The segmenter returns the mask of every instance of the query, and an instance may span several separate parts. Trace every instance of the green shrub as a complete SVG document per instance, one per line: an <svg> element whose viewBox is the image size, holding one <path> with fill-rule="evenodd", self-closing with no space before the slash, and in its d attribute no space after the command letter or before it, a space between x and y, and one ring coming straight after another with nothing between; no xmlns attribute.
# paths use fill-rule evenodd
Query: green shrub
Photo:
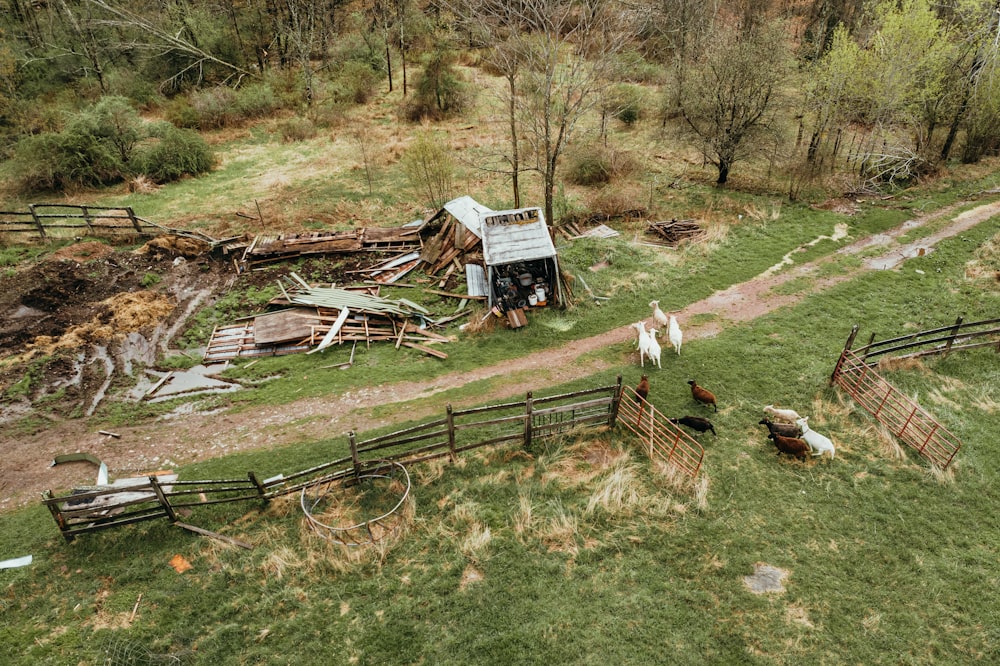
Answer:
<svg viewBox="0 0 1000 666"><path fill-rule="evenodd" d="M218 129L232 124L236 116L235 111L235 105L236 93L230 88L223 86L217 86L196 91L190 95L190 104L198 116L198 128L203 130Z"/></svg>
<svg viewBox="0 0 1000 666"><path fill-rule="evenodd" d="M166 104L164 111L164 116L167 121L177 127L189 129L198 129L200 122L199 112L194 108L186 97L179 95Z"/></svg>
<svg viewBox="0 0 1000 666"><path fill-rule="evenodd" d="M666 80L665 68L661 65L649 62L639 51L629 50L619 54L617 59L619 80L638 83L661 84Z"/></svg>
<svg viewBox="0 0 1000 666"><path fill-rule="evenodd" d="M566 173L567 180L575 185L590 186L609 183L612 176L611 164L607 154L603 151L597 150L580 150L569 156Z"/></svg>
<svg viewBox="0 0 1000 666"><path fill-rule="evenodd" d="M215 159L211 149L201 136L192 130L169 127L158 140L143 150L137 160L142 173L158 183L163 183L177 180L186 175L196 175L210 171L214 165Z"/></svg>
<svg viewBox="0 0 1000 666"><path fill-rule="evenodd" d="M359 61L347 61L340 66L336 78L331 82L329 94L336 103L353 104L364 104L371 98L380 79L379 75L368 63Z"/></svg>
<svg viewBox="0 0 1000 666"><path fill-rule="evenodd" d="M80 188L106 185L123 180L124 167L113 146L82 128L78 127L73 130L28 137L17 143L14 154L14 171L17 175L16 190L23 193L50 191L65 191Z"/></svg>
<svg viewBox="0 0 1000 666"><path fill-rule="evenodd" d="M153 286L157 284L163 280L160 275L156 273L150 272L145 273L140 281L140 285L144 288L148 288Z"/></svg>
<svg viewBox="0 0 1000 666"><path fill-rule="evenodd" d="M438 120L461 113L469 105L470 97L466 84L462 82L454 66L455 58L451 52L440 49L434 51L425 58L423 71L416 81L414 94L404 109L405 117L413 122L423 119Z"/></svg>
<svg viewBox="0 0 1000 666"><path fill-rule="evenodd" d="M438 208L451 198L454 172L454 162L448 149L440 140L435 139L432 135L426 133L418 136L402 155L401 164L408 180L418 198L423 199L430 208Z"/></svg>
<svg viewBox="0 0 1000 666"><path fill-rule="evenodd" d="M267 83L257 83L240 88L235 93L233 121L240 122L248 119L264 117L273 113L279 106L278 100L272 88Z"/></svg>
<svg viewBox="0 0 1000 666"><path fill-rule="evenodd" d="M634 173L638 167L634 158L627 152L617 151L597 145L578 149L567 156L566 178L571 183L584 186L592 186L606 184L617 178L624 178Z"/></svg>
<svg viewBox="0 0 1000 666"><path fill-rule="evenodd" d="M613 87L610 93L609 100L614 117L625 124L630 126L637 122L643 115L643 109L645 101L645 93L641 87L629 84L620 84Z"/></svg>
<svg viewBox="0 0 1000 666"><path fill-rule="evenodd" d="M279 131L284 142L291 142L304 141L315 137L317 133L316 127L311 119L299 117L294 117L279 123Z"/></svg>

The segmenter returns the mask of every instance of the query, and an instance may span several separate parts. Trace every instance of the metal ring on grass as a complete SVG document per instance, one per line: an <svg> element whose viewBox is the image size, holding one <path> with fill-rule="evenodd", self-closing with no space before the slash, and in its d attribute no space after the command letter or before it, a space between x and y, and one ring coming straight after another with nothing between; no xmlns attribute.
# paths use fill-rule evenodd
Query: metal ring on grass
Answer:
<svg viewBox="0 0 1000 666"><path fill-rule="evenodd" d="M300 503L311 528L324 538L349 546L365 545L377 543L397 530L402 524L405 518L401 510L409 497L411 482L408 473L403 465L395 461L379 460L363 463L365 469L356 476L316 486L303 488L301 492ZM341 489L348 483L355 485L367 482L374 482L380 479L387 480L390 488L395 481L399 481L403 486L398 500L393 507L381 515L350 525L329 525L319 520L316 516L324 506L328 508L336 500L335 485ZM317 491L315 496L311 496L306 493L311 490Z"/></svg>

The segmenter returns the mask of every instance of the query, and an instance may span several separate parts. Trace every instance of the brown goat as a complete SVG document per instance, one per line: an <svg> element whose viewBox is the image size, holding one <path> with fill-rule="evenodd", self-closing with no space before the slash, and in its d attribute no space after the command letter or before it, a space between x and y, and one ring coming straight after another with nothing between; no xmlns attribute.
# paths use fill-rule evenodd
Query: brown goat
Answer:
<svg viewBox="0 0 1000 666"><path fill-rule="evenodd" d="M716 412L717 411L716 398L714 394L706 389L697 385L696 381L692 379L687 382L690 386L693 399L698 402L706 405L711 404Z"/></svg>
<svg viewBox="0 0 1000 666"><path fill-rule="evenodd" d="M642 413L649 393L650 387L647 375L642 375L639 383L636 388L637 402L638 411L636 427L641 426Z"/></svg>
<svg viewBox="0 0 1000 666"><path fill-rule="evenodd" d="M768 429L770 433L774 433L786 437L791 437L796 438L801 436L802 432L800 427L795 424L775 423L765 417L758 423L761 425L765 425Z"/></svg>
<svg viewBox="0 0 1000 666"><path fill-rule="evenodd" d="M636 394L640 398L642 402L646 401L649 393L650 387L647 375L642 375L640 381L637 386L635 390Z"/></svg>
<svg viewBox="0 0 1000 666"><path fill-rule="evenodd" d="M783 453L805 460L807 454L810 450L809 445L802 439L782 436L771 432L768 436L774 443L778 450L778 456Z"/></svg>

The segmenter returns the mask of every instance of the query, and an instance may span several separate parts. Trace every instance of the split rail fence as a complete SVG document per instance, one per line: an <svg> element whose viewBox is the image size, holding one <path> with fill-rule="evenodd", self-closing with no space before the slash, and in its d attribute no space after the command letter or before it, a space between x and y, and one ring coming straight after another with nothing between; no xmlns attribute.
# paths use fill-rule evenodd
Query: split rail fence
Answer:
<svg viewBox="0 0 1000 666"><path fill-rule="evenodd" d="M222 242L199 232L173 229L159 225L137 216L131 207L107 207L66 204L28 204L28 211L0 211L0 237L6 236L21 239L48 241L87 236L110 238L132 238L138 236L154 236L166 233L193 238L207 243L214 248Z"/></svg>
<svg viewBox="0 0 1000 666"><path fill-rule="evenodd" d="M874 334L867 345L856 350L852 348L859 326L854 326L831 377L831 384L838 385L850 394L852 398L878 421L889 428L894 435L942 470L948 467L962 446L960 439L948 430L918 404L906 396L880 375L875 368L880 357L912 349L919 351L892 357L897 359L949 353L953 351L994 346L1000 353L1000 318L964 324L960 316L953 325L910 334L876 343Z"/></svg>
<svg viewBox="0 0 1000 666"><path fill-rule="evenodd" d="M162 518L192 529L179 521L179 512L214 504L256 501L264 502L323 484L349 484L381 465L396 463L406 465L444 457L456 460L458 454L485 446L513 443L529 448L536 441L588 427L615 426L624 390L619 376L617 384L536 399L529 391L524 400L496 405L457 410L448 405L444 417L360 442L354 432L348 433L346 456L288 475L280 474L264 479L250 471L245 478L180 481L174 475L121 480L114 486L79 489L68 495L55 496L48 490L42 498L67 542L82 534ZM690 475L696 475L703 453L698 443L657 414L654 452ZM625 416L634 417L626 407Z"/></svg>

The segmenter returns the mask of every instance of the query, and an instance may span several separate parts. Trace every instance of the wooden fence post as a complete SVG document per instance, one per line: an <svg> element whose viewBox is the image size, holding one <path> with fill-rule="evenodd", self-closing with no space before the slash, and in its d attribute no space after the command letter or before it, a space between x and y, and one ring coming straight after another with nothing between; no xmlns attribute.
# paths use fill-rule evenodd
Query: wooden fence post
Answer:
<svg viewBox="0 0 1000 666"><path fill-rule="evenodd" d="M876 334L873 332L870 337L869 341L864 348L864 355L861 360L867 365L867 360L869 353L871 347L875 340Z"/></svg>
<svg viewBox="0 0 1000 666"><path fill-rule="evenodd" d="M158 480L155 475L150 475L148 478L151 485L161 505L165 510L171 522L177 522L177 517L172 507L169 503L161 488Z"/></svg>
<svg viewBox="0 0 1000 666"><path fill-rule="evenodd" d="M527 450L531 447L533 426L532 421L532 413L533 409L532 400L532 392L528 391L526 395L526 405L523 441L523 448Z"/></svg>
<svg viewBox="0 0 1000 666"><path fill-rule="evenodd" d="M612 399L611 412L609 418L609 427L613 428L616 424L618 416L620 403L623 394L622 375L617 375L617 383L614 395Z"/></svg>
<svg viewBox="0 0 1000 666"><path fill-rule="evenodd" d="M453 408L451 404L449 403L446 408L446 415L448 434L448 442L451 462L455 463L457 459L456 453Z"/></svg>
<svg viewBox="0 0 1000 666"><path fill-rule="evenodd" d="M257 489L259 497L263 502L266 506L268 499L266 496L266 490L262 483L258 479L254 472L250 471L249 470L248 475L249 479L254 485Z"/></svg>
<svg viewBox="0 0 1000 666"><path fill-rule="evenodd" d="M46 234L42 222L35 209L35 204L28 204L28 207L31 214L34 222L37 228L41 239L46 239Z"/></svg>
<svg viewBox="0 0 1000 666"><path fill-rule="evenodd" d="M360 473L360 461L358 453L356 437L356 433L353 430L349 432L349 441L355 478L359 477Z"/></svg>
<svg viewBox="0 0 1000 666"><path fill-rule="evenodd" d="M943 355L947 356L957 335L964 317L960 316L956 320L951 332L950 336L946 343L945 348Z"/></svg>
<svg viewBox="0 0 1000 666"><path fill-rule="evenodd" d="M93 227L91 221L91 216L88 210L87 206L81 206L80 208L82 212L82 218L89 232L93 234Z"/></svg>
<svg viewBox="0 0 1000 666"><path fill-rule="evenodd" d="M858 324L854 324L845 345L832 373L829 382L832 387L834 385L839 374L846 355L851 349L859 328Z"/></svg>
<svg viewBox="0 0 1000 666"><path fill-rule="evenodd" d="M65 540L68 543L73 541L75 537L72 535L65 533L66 523L58 507L53 503L46 503L46 504L58 527L63 534ZM47 490L43 492L43 499L53 499L53 494L51 490Z"/></svg>
<svg viewBox="0 0 1000 666"><path fill-rule="evenodd" d="M131 207L126 207L125 209L126 213L132 224L138 233L142 233L142 229L137 220L135 213Z"/></svg>

